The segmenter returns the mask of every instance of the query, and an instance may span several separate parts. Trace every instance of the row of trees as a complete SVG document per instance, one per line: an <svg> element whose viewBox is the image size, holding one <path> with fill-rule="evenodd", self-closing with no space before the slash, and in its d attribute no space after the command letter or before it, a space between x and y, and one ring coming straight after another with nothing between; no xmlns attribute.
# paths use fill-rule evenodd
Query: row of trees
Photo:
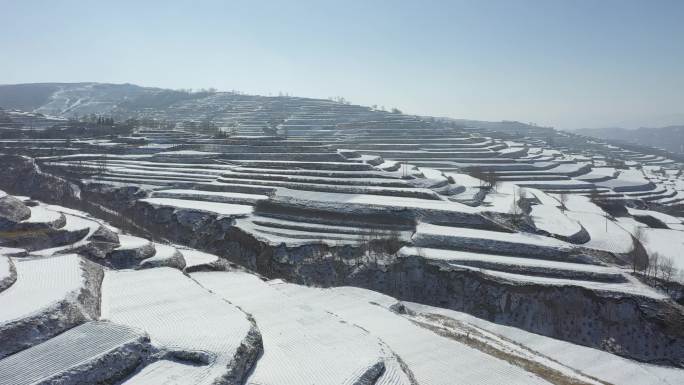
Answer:
<svg viewBox="0 0 684 385"><path fill-rule="evenodd" d="M492 169L484 169L480 167L476 166L474 167L469 167L466 171L467 174L479 180L480 182L480 187L489 190L493 189L496 191L497 187L500 182L500 178L498 174Z"/></svg>
<svg viewBox="0 0 684 385"><path fill-rule="evenodd" d="M110 116L109 117L101 115L93 114L90 114L81 116L76 115L68 120L68 126L76 126L84 124L88 124L100 126L106 125L109 126L114 126L115 122L114 118Z"/></svg>
<svg viewBox="0 0 684 385"><path fill-rule="evenodd" d="M633 234L633 245L632 250L627 254L631 261L633 273L637 274L646 279L648 283L657 286L659 280L668 283L678 279L684 280L683 274L675 266L673 259L662 255L657 252L648 253L643 245L648 237L643 227L637 227ZM669 286L665 285L665 289L668 290Z"/></svg>
<svg viewBox="0 0 684 385"><path fill-rule="evenodd" d="M376 111L380 111L387 112L385 106L378 106L377 104L373 104L370 108ZM402 114L403 112L399 109L395 107L393 107L388 111L394 114Z"/></svg>

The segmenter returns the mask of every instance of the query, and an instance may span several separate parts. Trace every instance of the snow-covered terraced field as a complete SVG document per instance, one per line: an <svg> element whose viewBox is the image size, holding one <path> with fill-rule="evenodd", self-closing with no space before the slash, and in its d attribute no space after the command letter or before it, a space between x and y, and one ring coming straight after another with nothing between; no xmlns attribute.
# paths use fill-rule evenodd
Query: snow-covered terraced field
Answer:
<svg viewBox="0 0 684 385"><path fill-rule="evenodd" d="M101 226L98 222L84 217L80 214L76 215L65 212L60 213L65 216L66 221L65 225L60 229L62 230L75 233L83 233L84 235L80 240L61 246L52 247L45 249L31 251L31 255L42 256L49 256L87 244L87 239L95 233ZM49 205L46 209L60 212L55 206Z"/></svg>
<svg viewBox="0 0 684 385"><path fill-rule="evenodd" d="M233 305L207 290L175 269L161 267L152 269L133 271L107 271L102 286L102 318L111 321L145 330L150 336L152 343L161 349L188 355L193 352L202 352L208 356L203 364L189 361L182 370L176 371L159 370L159 366L165 367L169 364L163 360L152 364L126 382L128 384L150 383L201 384L211 384L241 368L231 367L241 345L245 344L251 335L253 326L245 314Z"/></svg>
<svg viewBox="0 0 684 385"><path fill-rule="evenodd" d="M551 234L566 238L568 238L578 235L582 230L582 225L577 221L567 216L556 207L547 205L532 205L531 218L537 228Z"/></svg>
<svg viewBox="0 0 684 385"><path fill-rule="evenodd" d="M98 317L99 291L99 264L107 266L100 317L150 334L152 355L138 371L123 381L128 384L241 382L243 376L252 384L328 384L553 383L682 383L679 370L618 359L611 351L641 360L681 366L682 339L669 331L681 329L681 294L646 285L632 274L629 260L638 228L646 252L671 257L683 271L682 247L684 180L674 160L565 132L514 122L485 122L424 118L324 100L246 95L218 92L174 102L170 105L127 111L126 104L86 96L100 88L88 83L75 87L64 85L38 110L63 115L62 121L80 112L143 118L141 125L121 135L50 140L14 139L2 141L2 152L19 155L0 158L23 174L17 178L0 169L0 183L21 191L26 207L10 201L0 215L0 244L30 250L0 251L0 325L20 325L28 334L30 322L40 320L39 336L3 351L30 351L59 338L58 333ZM268 279L281 278L323 286L356 284L404 298L458 309L458 285L473 303L465 307L473 314L605 350L600 352L471 318L459 326L466 316L411 305L419 314L404 313L394 298L355 288L315 289ZM563 333L558 324L587 322L591 315L577 314L576 309L605 309L605 314L591 319L602 337L586 341ZM69 203L121 225L121 231L83 212L37 203L27 197L52 201L68 191L63 181L75 182ZM260 275L235 270L238 263L256 270ZM567 309L564 319L554 318L559 305ZM89 295L86 305L73 298L80 292ZM535 320L535 324L509 320L509 316ZM602 369L617 371L622 364L626 373L601 373ZM630 342L655 341L635 348ZM44 263L31 274L30 263ZM584 357L605 360L605 367ZM516 306L502 302L513 295ZM58 312L66 302L69 315ZM626 327L614 318L631 320ZM529 314L517 313L530 304Z"/></svg>
<svg viewBox="0 0 684 385"><path fill-rule="evenodd" d="M186 265L183 255L173 246L158 243L154 243L155 254L151 257L142 260L139 264L141 268L147 268L164 266L173 267L180 269L183 269Z"/></svg>
<svg viewBox="0 0 684 385"><path fill-rule="evenodd" d="M168 189L153 192L152 196L156 198L190 199L200 201L205 201L223 203L246 204L254 204L259 201L268 199L268 195L250 194L227 192L205 191L199 190L177 189Z"/></svg>
<svg viewBox="0 0 684 385"><path fill-rule="evenodd" d="M565 214L571 218L582 224L589 234L590 240L582 246L617 253L626 253L632 250L633 246L631 235L615 222L611 219L606 217L606 214L601 214L589 212L579 212L569 211Z"/></svg>
<svg viewBox="0 0 684 385"><path fill-rule="evenodd" d="M483 230L461 227L441 226L420 222L412 239L415 245L422 247L432 247L479 252L495 252L524 257L557 260L568 259L568 255L573 249L572 245L562 241L547 237L526 233L511 233Z"/></svg>
<svg viewBox="0 0 684 385"><path fill-rule="evenodd" d="M362 289L350 288L323 289L309 288L283 283L274 286L285 295L314 307L327 311L363 328L384 342L409 367L414 378L419 384L492 383L503 384L544 384L548 383L537 376L507 362L490 356L462 343L444 338L433 332L416 325L409 320L399 316L387 308L396 302L393 298Z"/></svg>
<svg viewBox="0 0 684 385"><path fill-rule="evenodd" d="M0 293L0 336L3 342L0 351L0 358L36 344L84 321L97 313L92 291L99 289L97 267L89 265L78 256L73 254L45 258L15 260L16 282Z"/></svg>
<svg viewBox="0 0 684 385"><path fill-rule="evenodd" d="M622 270L617 268L575 263L571 263L530 258L524 258L495 254L478 253L462 251L429 248L403 247L398 253L403 256L419 256L423 258L449 262L450 264L476 267L490 270L501 271L517 272L534 276L543 276L559 278L563 277L581 280L615 282L625 281Z"/></svg>
<svg viewBox="0 0 684 385"><path fill-rule="evenodd" d="M240 273L209 272L191 274L200 284L235 304L255 318L264 342L264 352L246 383L253 384L301 384L305 383L320 384L355 384L379 363L385 364L385 375L376 384L410 384L390 350L365 330L319 308L312 307L306 302L300 302L281 293L252 274Z"/></svg>
<svg viewBox="0 0 684 385"><path fill-rule="evenodd" d="M186 269L190 269L197 268L203 266L209 266L218 261L219 257L215 255L207 253L202 252L198 250L180 247L178 247L179 252L183 255L186 265Z"/></svg>
<svg viewBox="0 0 684 385"><path fill-rule="evenodd" d="M155 206L169 207L179 209L189 209L214 213L225 216L246 216L252 212L252 206L248 205L199 201L185 199L163 198L146 198L139 201Z"/></svg>
<svg viewBox="0 0 684 385"><path fill-rule="evenodd" d="M93 321L73 328L47 341L0 360L0 378L3 384L16 385L70 383L94 384L99 383L110 383L133 371L143 360L146 353L147 336L140 330L108 322Z"/></svg>
<svg viewBox="0 0 684 385"><path fill-rule="evenodd" d="M13 321L21 319L59 302L71 295L78 292L83 286L83 274L81 266L81 259L76 255L71 254L52 258L17 260L15 264L17 270L18 282L0 295L1 307L3 311L0 315L0 323L4 324Z"/></svg>

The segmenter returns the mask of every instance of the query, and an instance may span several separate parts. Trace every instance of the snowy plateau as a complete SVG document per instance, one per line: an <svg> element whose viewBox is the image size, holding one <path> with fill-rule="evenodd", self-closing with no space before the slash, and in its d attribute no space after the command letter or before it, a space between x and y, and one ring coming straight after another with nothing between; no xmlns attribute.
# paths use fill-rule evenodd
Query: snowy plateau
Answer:
<svg viewBox="0 0 684 385"><path fill-rule="evenodd" d="M624 384L629 385L684 384L684 159L659 149L626 148L598 139L515 122L476 122L419 117L328 100L289 97L266 97L224 92L184 92L124 85L83 83L25 86L35 97L22 110L0 105L0 385L57 384L447 385L521 384Z"/></svg>

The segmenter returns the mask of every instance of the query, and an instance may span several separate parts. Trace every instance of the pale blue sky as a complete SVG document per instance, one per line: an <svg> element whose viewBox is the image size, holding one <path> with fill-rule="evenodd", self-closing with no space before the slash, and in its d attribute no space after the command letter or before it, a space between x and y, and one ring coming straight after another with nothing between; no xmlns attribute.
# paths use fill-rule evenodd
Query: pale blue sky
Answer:
<svg viewBox="0 0 684 385"><path fill-rule="evenodd" d="M409 113L489 120L509 119L567 128L623 125L630 126L684 123L684 0L600 0L342 1L68 1L0 0L0 83L95 81L177 88L213 87L262 94L286 92L292 95L316 97L343 96L355 103L399 108Z"/></svg>

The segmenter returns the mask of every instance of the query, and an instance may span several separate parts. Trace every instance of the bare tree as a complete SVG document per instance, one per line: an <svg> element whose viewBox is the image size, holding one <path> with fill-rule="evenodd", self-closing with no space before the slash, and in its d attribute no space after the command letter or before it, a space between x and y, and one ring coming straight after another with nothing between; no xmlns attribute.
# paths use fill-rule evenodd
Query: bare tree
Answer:
<svg viewBox="0 0 684 385"><path fill-rule="evenodd" d="M589 199L592 203L596 204L600 203L601 199L601 197L599 191L595 188L591 190L589 197Z"/></svg>
<svg viewBox="0 0 684 385"><path fill-rule="evenodd" d="M568 194L564 192L559 195L559 200L561 204L561 208L560 206L561 212L565 212L566 208L566 204L569 198Z"/></svg>
<svg viewBox="0 0 684 385"><path fill-rule="evenodd" d="M497 185L499 184L500 180L499 176L491 169L485 170L480 167L476 166L467 169L467 174L479 180L481 188L492 189L496 189Z"/></svg>
<svg viewBox="0 0 684 385"><path fill-rule="evenodd" d="M480 188L484 188L486 185L486 178L484 170L480 167L476 166L475 167L471 167L466 170L467 174L474 178L478 179L479 181Z"/></svg>
<svg viewBox="0 0 684 385"><path fill-rule="evenodd" d="M672 281L672 278L677 276L678 271L674 266L674 262L671 258L667 257L661 257L659 265L660 277L664 281L668 282Z"/></svg>
<svg viewBox="0 0 684 385"><path fill-rule="evenodd" d="M108 156L105 152L97 161L96 172L97 175L103 175L107 172L108 166Z"/></svg>
<svg viewBox="0 0 684 385"><path fill-rule="evenodd" d="M643 244L646 239L646 234L642 227L638 227L632 236L633 246L632 250L628 254L629 258L632 265L633 272L642 271L646 270L650 264L650 260L649 256L643 246Z"/></svg>
<svg viewBox="0 0 684 385"><path fill-rule="evenodd" d="M488 169L486 173L485 174L485 179L490 189L494 189L496 192L500 181L498 174L491 169Z"/></svg>
<svg viewBox="0 0 684 385"><path fill-rule="evenodd" d="M520 198L516 199L515 194L516 196L516 190L514 187L513 192L513 200L511 203L511 214L513 217L513 223L517 225L519 223L523 213L521 204L523 201L523 194L525 190L520 189Z"/></svg>
<svg viewBox="0 0 684 385"><path fill-rule="evenodd" d="M649 265L647 269L647 276L649 276L654 279L656 279L660 274L659 270L660 268L660 254L656 252L655 252L649 255Z"/></svg>

